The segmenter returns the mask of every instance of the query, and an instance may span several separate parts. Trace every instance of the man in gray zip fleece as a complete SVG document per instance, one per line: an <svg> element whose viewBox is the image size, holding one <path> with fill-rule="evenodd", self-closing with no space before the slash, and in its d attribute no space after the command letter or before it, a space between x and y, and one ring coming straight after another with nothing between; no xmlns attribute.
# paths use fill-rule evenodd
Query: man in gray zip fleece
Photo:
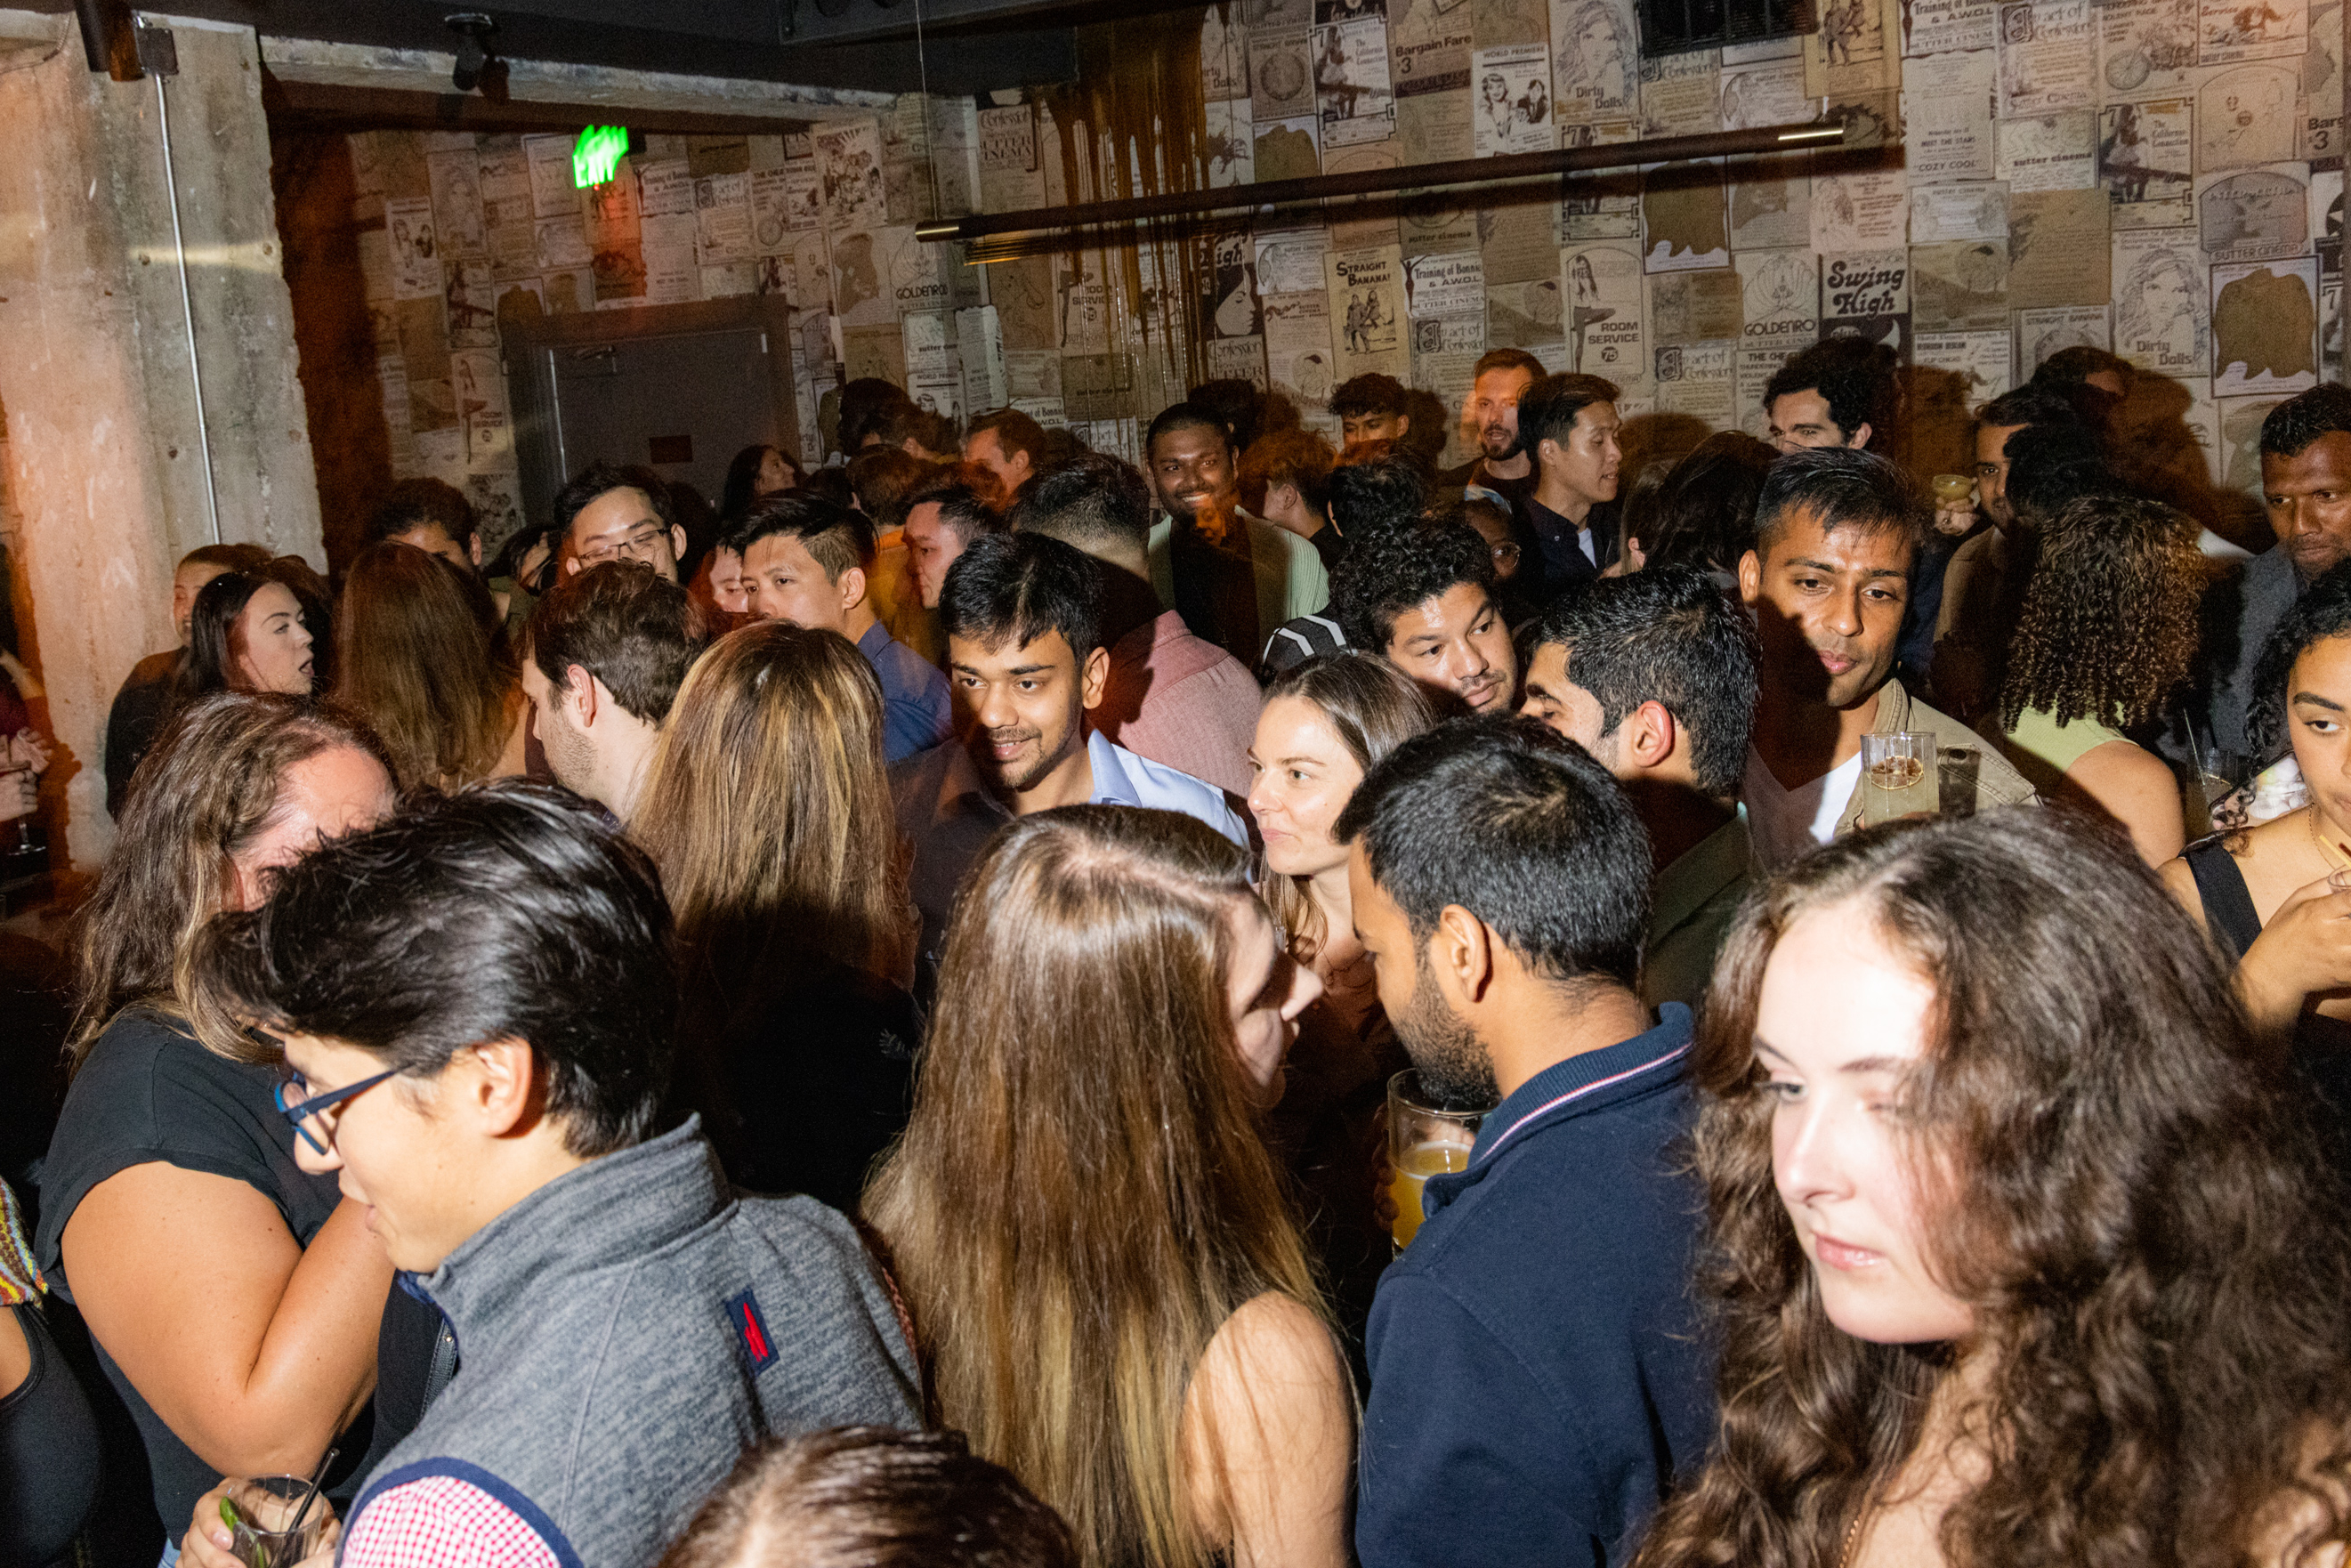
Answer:
<svg viewBox="0 0 2351 1568"><path fill-rule="evenodd" d="M198 960L206 988L283 1040L293 1081L283 1092L304 1168L333 1171L414 1287L447 1317L460 1367L413 1431L369 1477L344 1525L340 1561L350 1568L543 1564L549 1568L637 1568L654 1560L751 1440L845 1424L917 1425L916 1370L887 1289L846 1218L810 1198L736 1198L695 1123L650 1137L668 1082L677 988L669 915L651 862L575 798L544 786L506 780L426 802L287 869L266 906L217 923ZM214 1494L202 1503L183 1547L193 1568L230 1563Z"/></svg>

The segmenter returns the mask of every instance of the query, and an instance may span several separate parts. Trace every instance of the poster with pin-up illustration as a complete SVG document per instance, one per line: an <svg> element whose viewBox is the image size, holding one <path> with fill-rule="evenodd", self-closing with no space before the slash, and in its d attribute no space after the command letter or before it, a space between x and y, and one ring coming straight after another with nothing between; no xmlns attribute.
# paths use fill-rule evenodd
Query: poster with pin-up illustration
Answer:
<svg viewBox="0 0 2351 1568"><path fill-rule="evenodd" d="M1551 0L1549 37L1552 50L1552 91L1556 118L1568 125L1630 120L1637 114L1641 63L1637 30L1630 5L1623 0Z"/></svg>
<svg viewBox="0 0 2351 1568"><path fill-rule="evenodd" d="M1556 146L1556 131L1552 121L1549 50L1542 44L1525 44L1476 51L1472 68L1474 156L1483 158L1547 151Z"/></svg>
<svg viewBox="0 0 2351 1568"><path fill-rule="evenodd" d="M2298 57L2305 52L2309 18L2307 0L2199 0L2199 62L2206 66L2224 65L2253 60Z"/></svg>
<svg viewBox="0 0 2351 1568"><path fill-rule="evenodd" d="M2181 229L2136 229L2117 231L2113 237L2114 352L2143 370L2180 379L2208 375L2210 353L2206 276L2191 231Z"/></svg>
<svg viewBox="0 0 2351 1568"><path fill-rule="evenodd" d="M1899 0L1821 0L1817 29L1804 38L1805 95L1813 99L1890 90L1901 87L1901 20Z"/></svg>

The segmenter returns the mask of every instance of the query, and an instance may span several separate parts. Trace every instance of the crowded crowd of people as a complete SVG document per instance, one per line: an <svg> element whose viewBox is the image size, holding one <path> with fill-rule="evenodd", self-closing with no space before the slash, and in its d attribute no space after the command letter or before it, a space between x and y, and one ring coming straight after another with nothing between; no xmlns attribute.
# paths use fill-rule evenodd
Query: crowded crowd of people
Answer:
<svg viewBox="0 0 2351 1568"><path fill-rule="evenodd" d="M2277 405L2260 435L2267 548L2239 562L2115 418L2131 367L2077 349L1975 413L1973 472L1934 486L1901 465L1904 397L1888 353L1839 340L1793 357L1765 390L1771 440L1727 434L1629 471L1618 388L1501 349L1478 361L1454 470L1434 400L1377 375L1336 389L1337 449L1279 397L1213 382L1148 423L1141 470L1004 409L956 430L883 382L841 389L831 465L751 447L711 509L648 470L595 463L490 559L463 496L430 480L392 486L338 581L241 545L193 551L173 583L181 643L129 673L106 736L115 847L80 913L44 1140L0 1187L0 1562L227 1564L1155 1568L1468 1564L2342 1564L2351 1541L2351 389L2327 384Z"/></svg>

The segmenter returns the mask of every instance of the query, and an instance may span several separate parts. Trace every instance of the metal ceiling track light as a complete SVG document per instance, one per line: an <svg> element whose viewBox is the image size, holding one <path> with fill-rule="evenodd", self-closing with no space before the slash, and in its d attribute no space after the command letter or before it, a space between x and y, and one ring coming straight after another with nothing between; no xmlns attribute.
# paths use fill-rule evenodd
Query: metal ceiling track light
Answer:
<svg viewBox="0 0 2351 1568"><path fill-rule="evenodd" d="M1276 208L1447 186L1485 186L1671 162L1868 145L1867 136L1842 120L1649 139L1506 156L1360 171L1001 214L977 214L916 225L916 238L927 242L974 241L994 236L1061 236L1157 220L1205 217L1218 213L1258 213ZM1008 238L986 248L1004 250L1003 256L973 255L971 260L1007 259L1026 248Z"/></svg>

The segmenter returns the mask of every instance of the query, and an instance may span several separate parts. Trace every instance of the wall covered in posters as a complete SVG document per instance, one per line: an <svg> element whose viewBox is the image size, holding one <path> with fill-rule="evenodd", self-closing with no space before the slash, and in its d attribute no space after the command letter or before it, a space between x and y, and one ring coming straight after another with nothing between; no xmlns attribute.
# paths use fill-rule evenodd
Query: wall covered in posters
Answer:
<svg viewBox="0 0 2351 1568"><path fill-rule="evenodd" d="M1619 382L1624 412L1761 431L1760 389L1786 355L1827 334L1888 342L1909 369L1920 467L1957 463L1967 412L2074 343L2110 349L2149 372L2144 418L2190 432L2218 484L2243 485L2259 418L2279 397L2342 373L2340 0L1892 0L1826 9L1829 35L1644 61L1630 0L1236 0L1150 31L1082 42L1077 87L967 99L902 98L893 112L781 136L649 139L607 187L571 188L569 138L383 132L351 137L360 245L395 472L443 476L474 492L499 531L515 508L513 444L499 369L500 323L522 315L779 293L799 314L794 371L810 394L842 377L879 372L958 417L1008 403L1132 455L1137 423L1207 375L1245 376L1285 392L1317 423L1334 384L1365 370L1397 375L1458 407L1478 354L1505 344ZM1876 120L1894 143L1882 152L1682 163L1575 177L1511 205L1458 192L1149 235L1136 246L967 266L960 248L914 240L921 218L1802 120L1827 103ZM1105 110L1102 78L1134 74L1124 108ZM799 444L814 456L813 394Z"/></svg>

